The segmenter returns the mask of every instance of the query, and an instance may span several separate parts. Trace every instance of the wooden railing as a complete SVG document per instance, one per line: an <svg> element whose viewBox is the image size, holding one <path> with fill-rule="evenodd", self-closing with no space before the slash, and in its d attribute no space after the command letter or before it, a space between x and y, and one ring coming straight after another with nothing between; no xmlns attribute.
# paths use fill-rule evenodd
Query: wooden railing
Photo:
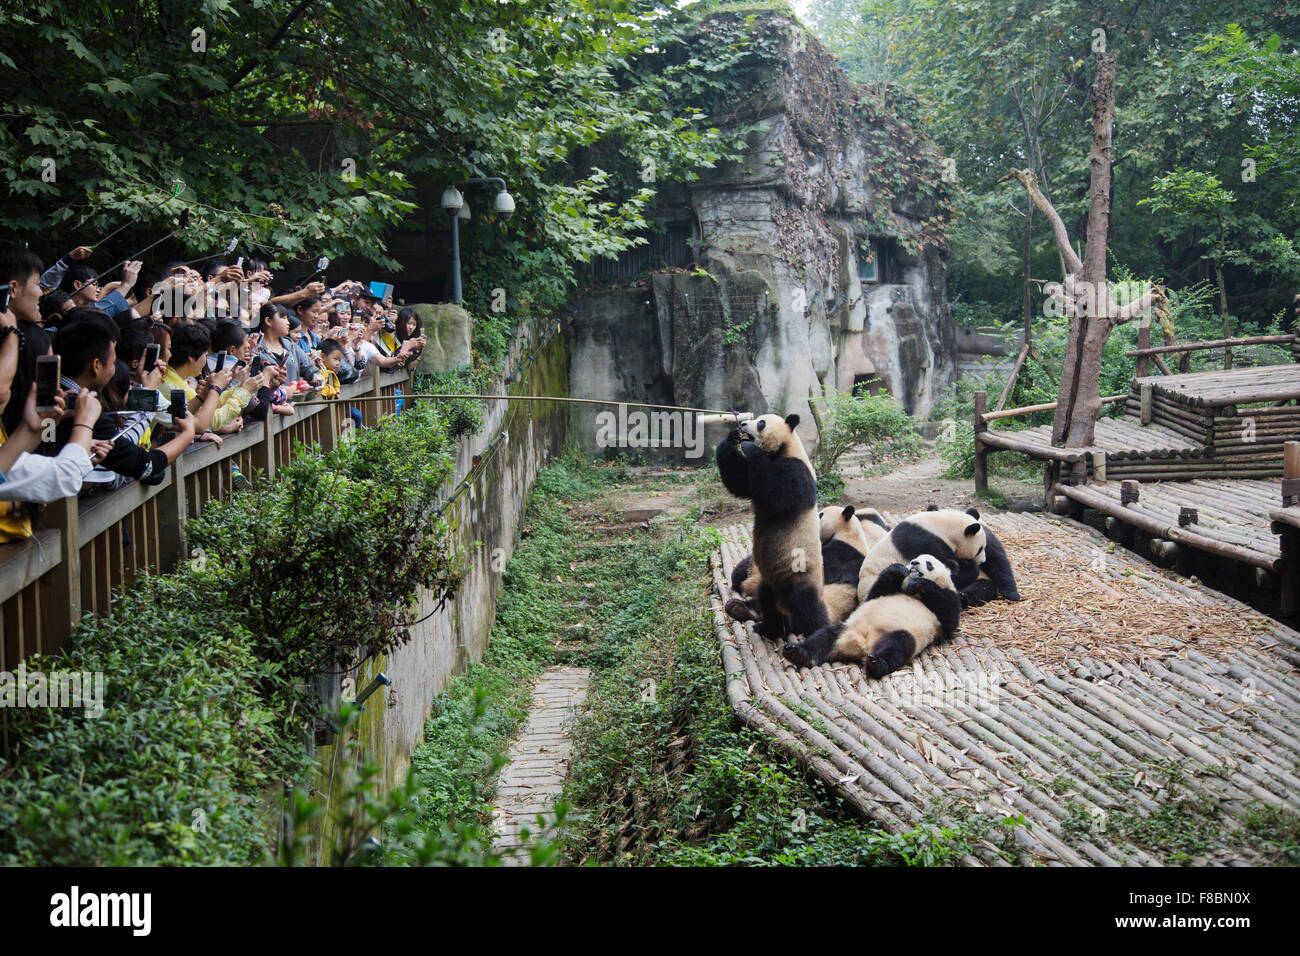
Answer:
<svg viewBox="0 0 1300 956"><path fill-rule="evenodd" d="M189 557L184 530L185 520L200 515L208 504L232 493L231 464L251 479L273 480L278 464L289 461L296 446L319 444L327 451L334 449L344 427L348 399L364 396L393 396L393 401L369 401L357 405L367 426L396 410L396 395L410 374L377 372L344 387L336 404L298 407L293 416L268 415L267 420L225 437L222 447L196 442L169 467L166 480L155 487L132 483L114 492L61 500L45 508L43 529L26 541L0 546L0 671L12 671L19 662L34 653L48 654L61 648L84 612L102 616L111 608L116 590L131 583L141 571L167 572Z"/></svg>
<svg viewBox="0 0 1300 956"><path fill-rule="evenodd" d="M1163 375L1174 374L1161 356L1172 353L1188 353L1222 348L1230 355L1230 348L1257 345L1286 345L1290 348L1293 358L1300 361L1300 351L1297 347L1297 336L1291 334L1255 336L1191 342L1154 347L1149 346L1149 328L1140 329L1138 349L1125 352L1126 357L1136 358L1135 377L1147 377L1147 358L1154 360Z"/></svg>

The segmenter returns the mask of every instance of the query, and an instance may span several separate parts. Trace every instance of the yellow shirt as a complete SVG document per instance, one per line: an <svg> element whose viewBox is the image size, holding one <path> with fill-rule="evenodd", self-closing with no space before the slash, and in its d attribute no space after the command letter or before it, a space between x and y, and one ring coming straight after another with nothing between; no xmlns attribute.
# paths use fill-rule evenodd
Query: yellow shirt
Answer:
<svg viewBox="0 0 1300 956"><path fill-rule="evenodd" d="M32 536L33 532L30 518L27 513L26 506L18 502L5 501L0 503L0 544L23 540ZM7 439L7 435L0 424L0 445Z"/></svg>

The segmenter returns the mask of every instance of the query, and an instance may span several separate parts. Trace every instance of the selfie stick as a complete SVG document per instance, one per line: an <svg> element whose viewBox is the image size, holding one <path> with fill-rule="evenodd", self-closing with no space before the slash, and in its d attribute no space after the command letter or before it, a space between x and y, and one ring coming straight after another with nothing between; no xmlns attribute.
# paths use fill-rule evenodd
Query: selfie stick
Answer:
<svg viewBox="0 0 1300 956"><path fill-rule="evenodd" d="M229 241L223 253L201 256L193 260L190 260L182 264L188 266L206 259L215 258L219 256L228 256L238 245L240 236L232 236Z"/></svg>
<svg viewBox="0 0 1300 956"><path fill-rule="evenodd" d="M141 255L170 238L185 228L188 222L191 211L188 207L181 212L178 227L165 235L161 239L130 255L115 265L95 276L94 282L97 281L115 270L127 262L132 260L137 256Z"/></svg>
<svg viewBox="0 0 1300 956"><path fill-rule="evenodd" d="M176 187L176 191L170 196L159 202L135 218L130 220L126 223L106 236L100 239L96 245L102 244L116 235L126 228L143 218L155 209L167 202L178 197L185 187L184 180L174 179L171 181ZM97 247L93 245L89 247L92 251Z"/></svg>

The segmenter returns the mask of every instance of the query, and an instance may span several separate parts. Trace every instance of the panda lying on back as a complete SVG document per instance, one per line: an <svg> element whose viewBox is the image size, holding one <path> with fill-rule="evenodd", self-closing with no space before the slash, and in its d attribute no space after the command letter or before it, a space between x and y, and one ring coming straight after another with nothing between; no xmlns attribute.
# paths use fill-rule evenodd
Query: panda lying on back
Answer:
<svg viewBox="0 0 1300 956"><path fill-rule="evenodd" d="M815 666L828 661L857 661L868 676L876 678L886 675L908 663L930 644L950 638L957 628L961 609L961 600L951 578L956 562L942 562L933 556L922 554L906 565L897 562L886 568L876 577L867 601L856 609L844 622L827 625L801 642L787 643L783 649L784 657L797 666Z"/></svg>

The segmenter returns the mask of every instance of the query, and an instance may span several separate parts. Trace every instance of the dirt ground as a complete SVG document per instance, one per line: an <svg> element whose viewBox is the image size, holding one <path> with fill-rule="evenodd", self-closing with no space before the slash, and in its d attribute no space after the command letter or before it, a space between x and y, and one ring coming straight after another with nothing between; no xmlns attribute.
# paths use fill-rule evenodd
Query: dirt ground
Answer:
<svg viewBox="0 0 1300 956"><path fill-rule="evenodd" d="M900 515L922 510L932 503L941 507L994 509L986 502L975 497L973 480L967 479L954 480L940 477L946 466L936 451L918 460L901 466L885 474L871 477L852 477L853 469L846 469L847 485L844 497L846 502ZM1041 507L1042 489L1038 484L994 475L990 482L993 487L1005 495L1011 510L1025 510Z"/></svg>
<svg viewBox="0 0 1300 956"><path fill-rule="evenodd" d="M975 498L973 481L940 478L945 466L936 450L913 462L903 464L883 474L863 478L861 461L846 460L841 469L848 483L840 500L862 507L870 507L899 516L925 509L930 504L963 509L974 506L983 510L998 511L988 502ZM716 469L675 469L647 468L643 470L644 481L635 493L619 495L603 503L604 508L617 513L624 522L634 524L668 515L685 515L699 508L699 522L716 526L748 521L749 503L730 497L716 481ZM1041 507L1042 489L1038 483L993 475L990 485L1006 497L1009 510L1036 510Z"/></svg>

